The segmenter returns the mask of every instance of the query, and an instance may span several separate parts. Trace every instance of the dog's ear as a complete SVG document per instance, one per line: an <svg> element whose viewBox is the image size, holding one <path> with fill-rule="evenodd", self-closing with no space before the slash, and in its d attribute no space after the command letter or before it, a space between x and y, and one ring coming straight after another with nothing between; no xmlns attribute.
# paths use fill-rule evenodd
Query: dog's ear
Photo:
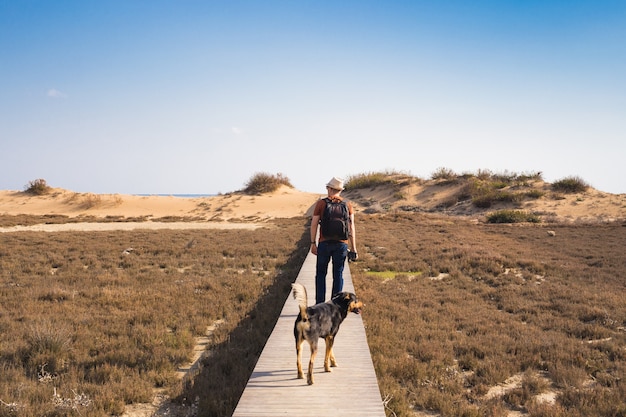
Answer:
<svg viewBox="0 0 626 417"><path fill-rule="evenodd" d="M333 296L332 295L331 301L335 302L339 302L345 297L347 293L343 292L339 292L341 293L338 293Z"/></svg>
<svg viewBox="0 0 626 417"><path fill-rule="evenodd" d="M349 311L359 312L363 305L359 300L358 302L356 295L352 293L348 292L342 292L337 294L332 298L332 302L342 307Z"/></svg>
<svg viewBox="0 0 626 417"><path fill-rule="evenodd" d="M348 308L351 299L350 297L350 293L345 292L342 292L335 294L331 299L332 302L337 305L346 308Z"/></svg>

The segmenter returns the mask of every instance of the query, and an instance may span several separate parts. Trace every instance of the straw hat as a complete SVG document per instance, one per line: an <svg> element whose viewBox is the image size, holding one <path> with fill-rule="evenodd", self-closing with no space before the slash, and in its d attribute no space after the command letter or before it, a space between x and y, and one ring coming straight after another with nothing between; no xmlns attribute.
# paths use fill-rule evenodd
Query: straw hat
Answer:
<svg viewBox="0 0 626 417"><path fill-rule="evenodd" d="M344 190L344 182L341 178L333 177L326 185L326 186L336 190Z"/></svg>

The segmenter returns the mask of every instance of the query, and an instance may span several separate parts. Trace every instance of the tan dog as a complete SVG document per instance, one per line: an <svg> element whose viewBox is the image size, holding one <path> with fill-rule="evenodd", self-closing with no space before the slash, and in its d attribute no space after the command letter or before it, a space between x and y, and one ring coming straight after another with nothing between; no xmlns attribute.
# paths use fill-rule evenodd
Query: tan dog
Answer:
<svg viewBox="0 0 626 417"><path fill-rule="evenodd" d="M297 356L297 378L304 379L301 361L302 345L305 340L310 344L311 352L306 382L310 385L314 383L313 374L313 367L319 338L324 338L326 346L324 368L326 372L331 372L330 366L336 367L337 363L332 350L335 337L342 322L349 312L359 314L363 305L353 293L343 292L335 295L330 301L312 306L307 306L307 295L306 288L300 284L292 284L294 298L298 301L300 312L295 322L294 328Z"/></svg>

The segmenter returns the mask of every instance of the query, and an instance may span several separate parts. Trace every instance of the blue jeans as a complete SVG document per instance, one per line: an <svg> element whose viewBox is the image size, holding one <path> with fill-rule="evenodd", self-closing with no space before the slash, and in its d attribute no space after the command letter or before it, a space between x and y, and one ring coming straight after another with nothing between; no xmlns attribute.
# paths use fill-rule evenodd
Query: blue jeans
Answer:
<svg viewBox="0 0 626 417"><path fill-rule="evenodd" d="M326 301L326 278L329 264L332 258L332 264L333 282L331 296L335 295L343 290L343 271L348 249L347 243L336 241L323 241L318 243L317 250L316 273L315 281L316 285L316 303L320 303Z"/></svg>

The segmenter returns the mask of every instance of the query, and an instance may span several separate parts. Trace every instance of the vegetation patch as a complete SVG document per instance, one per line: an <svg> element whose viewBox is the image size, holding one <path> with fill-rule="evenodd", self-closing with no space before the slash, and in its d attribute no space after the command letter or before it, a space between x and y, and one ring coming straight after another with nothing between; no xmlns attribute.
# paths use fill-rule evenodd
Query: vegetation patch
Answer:
<svg viewBox="0 0 626 417"><path fill-rule="evenodd" d="M458 186L458 190L439 206L443 208L449 208L460 202L471 201L472 205L478 208L485 209L500 203L517 205L528 199L539 199L545 195L544 191L532 187L536 181L542 181L542 172L520 173L511 172L495 173L488 170L479 170L474 173L458 174L449 168L440 167L431 174L431 180L435 181L434 185L443 186ZM387 185L397 188L394 198L400 200L405 198L400 187L414 182L423 183L421 179L394 172L375 172L351 176L345 188L351 190L375 187L381 185ZM369 208L369 212L382 211Z"/></svg>
<svg viewBox="0 0 626 417"><path fill-rule="evenodd" d="M401 272L389 270L384 271L367 271L366 274L371 277L375 277L381 280L381 281L385 281L394 279L398 276L402 276L415 277L421 275L421 272Z"/></svg>
<svg viewBox="0 0 626 417"><path fill-rule="evenodd" d="M49 193L52 189L47 183L45 179L36 179L29 182L24 188L24 192L28 194L35 195L44 195Z"/></svg>
<svg viewBox="0 0 626 417"><path fill-rule="evenodd" d="M458 179L458 175L452 170L444 167L441 167L437 169L431 174L431 179L435 180L452 181Z"/></svg>
<svg viewBox="0 0 626 417"><path fill-rule="evenodd" d="M542 222L538 215L524 211L518 210L500 210L495 212L488 215L487 220L488 223L520 223L524 222L537 223Z"/></svg>
<svg viewBox="0 0 626 417"><path fill-rule="evenodd" d="M246 194L257 195L274 192L282 186L287 186L293 189L293 186L288 178L281 173L275 174L263 173L255 173L247 182L243 191Z"/></svg>
<svg viewBox="0 0 626 417"><path fill-rule="evenodd" d="M566 193L575 193L584 192L588 190L589 186L584 180L579 177L575 176L570 176L557 181L552 184L552 188L554 191Z"/></svg>
<svg viewBox="0 0 626 417"><path fill-rule="evenodd" d="M307 253L308 232L305 218L281 219L278 226L260 230L185 230L81 232L22 232L0 233L0 415L21 417L86 415L97 417L123 414L129 403L152 403L156 387L190 412L189 399L201 398L196 405L204 415L231 415L264 345ZM196 337L204 336L208 325L222 323L213 333L200 372L186 383L177 377L178 368L190 361Z"/></svg>
<svg viewBox="0 0 626 417"><path fill-rule="evenodd" d="M413 181L418 179L402 173L394 171L387 171L383 172L375 172L365 173L349 176L345 184L345 188L347 191L359 189L370 188L386 185L397 185L408 180Z"/></svg>
<svg viewBox="0 0 626 417"><path fill-rule="evenodd" d="M617 382L626 372L626 331L626 307L623 302L626 292L621 278L624 274L626 237L620 224L554 226L559 245L540 227L508 227L504 225L472 225L461 220L449 219L444 223L420 213L401 213L387 216L360 216L359 221L359 242L366 252L359 262L350 266L357 295L368 307L363 313L369 345L388 415L412 417L416 411L445 417L460 416L505 416L514 411L532 417L596 417L623 415L626 386ZM428 276L449 275L443 280L412 279L400 273L382 285L379 277L369 273L373 270L390 271L428 271ZM516 376L521 379L513 387L506 386Z"/></svg>

